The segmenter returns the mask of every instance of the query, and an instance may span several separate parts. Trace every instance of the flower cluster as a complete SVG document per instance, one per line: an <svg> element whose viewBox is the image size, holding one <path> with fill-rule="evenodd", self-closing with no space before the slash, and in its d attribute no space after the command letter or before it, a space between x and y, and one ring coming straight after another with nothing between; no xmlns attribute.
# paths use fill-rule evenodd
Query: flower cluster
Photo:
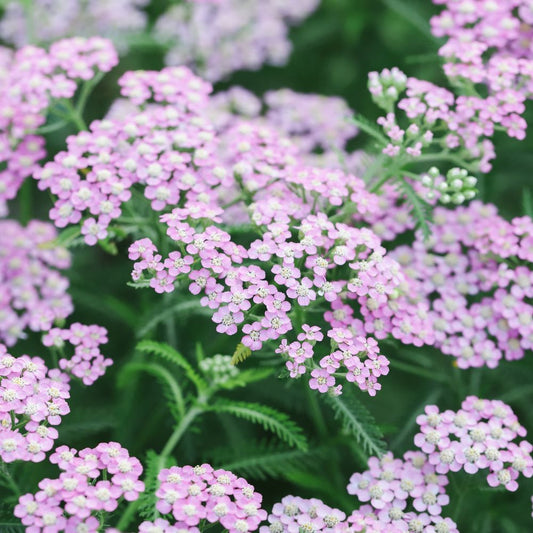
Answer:
<svg viewBox="0 0 533 533"><path fill-rule="evenodd" d="M107 343L107 330L97 325L85 325L78 323L74 323L68 329L51 328L43 338L43 344L56 350L63 356L58 362L61 369L66 373L82 380L85 385L91 385L105 373L105 369L112 364L112 360L101 354L99 345ZM74 354L68 358L64 357L64 349L65 343L69 343L74 349Z"/></svg>
<svg viewBox="0 0 533 533"><path fill-rule="evenodd" d="M231 363L232 357L219 354L216 354L215 356L203 359L199 362L199 367L205 375L207 375L212 384L219 384L223 383L229 379L238 375L239 371L236 366Z"/></svg>
<svg viewBox="0 0 533 533"><path fill-rule="evenodd" d="M242 117L259 123L275 130L291 140L298 148L302 156L311 162L316 160L316 151L320 150L322 160L333 155L338 165L338 152L344 150L348 141L357 134L358 130L350 120L353 113L344 100L338 97L328 97L320 95L298 93L288 89L267 92L262 100L247 90L237 86L226 91L217 93L211 98L208 112L213 124L220 130L232 126Z"/></svg>
<svg viewBox="0 0 533 533"><path fill-rule="evenodd" d="M522 358L526 349L530 349L533 332L531 298L533 294L530 264L533 258L531 235L533 229L532 220L526 217L507 221L498 215L494 206L473 202L468 206L450 210L443 208L435 208L432 238L426 243L418 233L413 244L399 246L390 253L402 266L405 282L400 291L403 295L389 303L389 313L379 309L367 315L367 330L381 339L389 333L403 342L417 345L433 344L443 352L456 358L458 366L462 368L484 366L495 367L503 357L510 360ZM368 305L361 309L366 313Z"/></svg>
<svg viewBox="0 0 533 533"><path fill-rule="evenodd" d="M532 75L533 71L532 40L531 24L533 23L533 9L529 0L501 0L495 1L473 0L433 0L435 4L445 5L445 9L431 20L433 35L448 38L438 53L445 58L444 70L449 77L460 80L466 80L472 84L484 84L488 87L490 94L496 96L500 93L508 93L517 104L523 102L524 98L531 98L533 91Z"/></svg>
<svg viewBox="0 0 533 533"><path fill-rule="evenodd" d="M142 466L138 459L129 456L128 451L116 442L100 443L94 448L86 448L80 451L64 446L59 446L50 457L50 461L57 464L62 473L57 479L43 479L39 484L40 490L35 494L26 494L20 497L14 513L30 531L37 533L58 533L64 531L84 531L94 533L100 530L100 520L96 517L103 513L114 511L121 500L132 501L137 500L139 493L144 492L144 484L138 479L142 473Z"/></svg>
<svg viewBox="0 0 533 533"><path fill-rule="evenodd" d="M403 459L396 459L390 452L380 458L374 457L369 459L367 472L352 474L347 492L354 495L364 504L350 519L358 515L362 525L364 516L376 518L388 527L383 531L394 531L394 526L400 531L432 533L458 533L457 527L452 520L441 516L442 508L450 502L445 488L448 484L448 473L463 470L471 475L482 469L489 469L487 480L491 487L501 486L513 492L518 488L517 478L521 474L527 477L533 476L532 445L526 441L515 442L518 437L524 437L526 432L509 406L498 400L485 400L470 395L463 402L459 411L446 410L442 412L434 405L425 407L425 413L416 417L420 430L413 440L419 450L405 452Z"/></svg>
<svg viewBox="0 0 533 533"><path fill-rule="evenodd" d="M348 173L307 166L299 157L298 147L268 127L240 121L218 133L203 115L211 87L181 67L155 72L128 72L120 81L123 95L139 110L125 117L94 122L89 130L67 139L68 151L61 153L36 174L41 189L48 189L59 197L50 215L60 227L83 220L81 231L89 245L107 237L112 220L119 218L139 184L154 211L168 211L161 218L176 249L163 257L149 238L136 241L130 249L130 258L135 261L133 279L147 283L158 292L172 292L179 283L188 281L190 293L201 294L200 304L211 309L218 332L233 335L241 328L243 344L257 351L265 341L276 340L293 328L296 311L293 301L300 307L321 305L327 322L338 331L330 333L333 351L342 343L340 351L322 363L329 369L315 370L321 385L325 376L330 390L341 391L330 383L342 360L362 389L374 393L379 375L387 373L387 361L373 348L368 350L362 327L347 304L350 299L360 304L371 298L373 306L384 306L403 280L397 263L386 256L379 239L370 231L342 223L356 211L361 214L376 212L377 197L366 191L363 181ZM230 233L219 225L228 224L230 229L238 220L251 225L260 236L246 247L234 241ZM306 346L306 356L295 362L294 377L303 374L303 361L311 356ZM344 215L343 206L347 201L352 211ZM360 363L367 355L372 362Z"/></svg>
<svg viewBox="0 0 533 533"><path fill-rule="evenodd" d="M301 531L325 532L346 531L342 523L346 517L345 513L337 509L329 507L320 500L315 498L311 499L306 499L293 496L286 496L278 503L274 504L271 512L268 517L269 525L261 526L260 533L298 533Z"/></svg>
<svg viewBox="0 0 533 533"><path fill-rule="evenodd" d="M0 221L0 342L12 345L20 338L24 336L24 331L27 327L34 331L47 331L56 319L65 319L72 311L72 302L67 292L68 280L59 273L57 269L66 269L70 264L70 256L64 248L48 245L57 235L54 227L50 224L38 221L31 221L25 229L13 220Z"/></svg>
<svg viewBox="0 0 533 533"><path fill-rule="evenodd" d="M177 522L175 526L179 531L183 529L194 532L198 531L196 527L203 519L212 524L219 523L231 533L240 533L257 530L260 523L266 518L267 514L261 507L262 496L244 479L238 477L229 471L213 469L209 464L195 466L173 467L161 470L158 477L160 485L156 492L157 499L156 508L163 515L172 515Z"/></svg>
<svg viewBox="0 0 533 533"><path fill-rule="evenodd" d="M418 417L417 422L421 430L415 437L414 443L428 456L428 463L433 465L437 473L443 474L463 470L471 475L482 469L489 469L487 480L491 487L501 486L512 492L518 489L517 477L521 474L527 477L533 476L533 460L531 453L533 446L527 441L514 442L519 437L523 437L527 434L525 428L521 426L511 408L501 401L480 399L474 396L469 396L462 402L461 409L456 412L449 410L442 412L435 405L425 407L425 414Z"/></svg>
<svg viewBox="0 0 533 533"><path fill-rule="evenodd" d="M0 345L0 459L6 464L17 460L39 462L45 460L45 453L53 447L54 440L58 438L58 432L53 426L60 424L61 418L69 412L69 407L66 401L69 397L68 377L58 370L49 370L42 359L25 355L18 357L11 356L3 345Z"/></svg>
<svg viewBox="0 0 533 533"><path fill-rule="evenodd" d="M188 65L207 79L215 81L225 77L232 72L241 69L257 69L265 63L280 65L286 61L291 48L288 38L288 28L310 14L318 5L318 0L294 0L290 3L278 0L225 0L221 2L192 2L170 7L158 20L155 27L155 38L169 45L169 51L166 57L167 65Z"/></svg>
<svg viewBox="0 0 533 533"><path fill-rule="evenodd" d="M458 533L457 525L450 519L441 516L442 508L450 502L444 488L449 483L445 475L439 475L422 452L407 452L402 459L397 459L389 452L381 458L371 457L368 462L369 469L362 474L358 473L352 475L347 490L365 504L359 510L357 514L361 519L366 516L375 516L380 523L388 525L385 531L394 531L394 527L401 531L408 531L422 533Z"/></svg>
<svg viewBox="0 0 533 533"><path fill-rule="evenodd" d="M293 224L288 216L286 223L282 223L281 213L290 206L273 203L271 197L255 203L257 214L266 219L259 221L266 226L261 238L252 241L248 249L234 243L229 233L214 225L205 208L194 205L195 209L178 208L161 218L168 224L168 234L179 246L164 259L150 239L137 240L130 248L130 259L134 260L133 279L141 281L146 280L158 292L173 292L176 285L188 283L191 294L201 295L200 304L214 310L213 317L218 332L233 335L242 330L242 344L253 350L259 350L265 342L283 339L277 353L284 353L292 377L299 377L312 367L314 344L324 338L320 326L298 323L301 307L316 306L325 310L324 317L331 327L327 334L329 350L320 361L320 368L313 369L310 386L324 392L331 390L339 393L342 387L336 387L334 374L341 365L347 369L346 378L371 394L379 390L378 377L388 372L388 360L380 355L376 342L365 337L362 323L353 317L353 309L348 305L349 301L363 302L371 298L376 306L384 305L400 283L401 275L396 262L384 256L378 239L369 231L329 221L325 216L310 215ZM283 336L296 328L297 341L289 343ZM339 173L331 175L331 188L327 191L334 196L334 178L343 176ZM295 203L293 217L297 217L301 203ZM294 241L291 231L292 223L299 233ZM308 175L301 173L302 183ZM215 217L221 213L213 209Z"/></svg>
<svg viewBox="0 0 533 533"><path fill-rule="evenodd" d="M67 139L68 152L61 152L34 175L41 189L49 189L58 199L49 215L58 227L78 222L85 216L81 230L87 244L94 245L97 241L106 237L108 225L122 214L122 205L130 199L132 186L138 184L145 185L144 195L151 200L153 210L162 210L167 204L176 205L182 192L194 195L199 194L193 169L207 165L212 157L213 134L209 125L193 111L202 106L211 87L194 76L185 68L176 67L157 72L141 71L124 75L121 79L122 93L136 105L141 105L151 100L169 102L169 106L154 105L143 112L121 120L106 120L93 122L90 129Z"/></svg>
<svg viewBox="0 0 533 533"><path fill-rule="evenodd" d="M523 99L510 90L502 91L488 98L476 95L458 96L448 90L426 81L406 77L399 69L386 70L379 73L375 72L369 73L369 89L376 103L386 111L386 115L379 118L378 123L383 130L387 141L383 153L397 161L410 162L423 155L437 154L436 148L446 152L448 159L463 161L482 172L488 172L491 168L490 162L495 156L493 143L490 139L497 129L503 129L511 137L523 139L525 135L526 124L521 115L524 111ZM395 112L396 108L403 111L408 125L402 127ZM443 133L440 137L434 134L442 124Z"/></svg>
<svg viewBox="0 0 533 533"><path fill-rule="evenodd" d="M0 36L3 40L15 44L18 48L35 41L41 44L49 44L56 40L71 36L79 36L86 37L97 36L109 38L122 50L127 48L129 35L144 29L146 22L146 15L142 8L148 4L148 0L94 0L87 2L80 0L71 0L67 3L61 0L32 0L31 8L27 9L21 2L9 0L3 4L4 12L0 25Z"/></svg>
<svg viewBox="0 0 533 533"><path fill-rule="evenodd" d="M35 133L46 121L47 110L52 103L72 98L76 91L77 83L81 80L87 81L94 77L97 71L107 72L117 64L118 58L111 42L101 38L95 37L89 39L77 38L67 39L54 43L48 52L43 49L31 46L27 46L13 53L3 49L0 54L0 90L2 97L0 104L0 214L4 215L7 209L5 205L6 201L14 198L23 180L34 173L38 167L37 162L45 156L44 139Z"/></svg>

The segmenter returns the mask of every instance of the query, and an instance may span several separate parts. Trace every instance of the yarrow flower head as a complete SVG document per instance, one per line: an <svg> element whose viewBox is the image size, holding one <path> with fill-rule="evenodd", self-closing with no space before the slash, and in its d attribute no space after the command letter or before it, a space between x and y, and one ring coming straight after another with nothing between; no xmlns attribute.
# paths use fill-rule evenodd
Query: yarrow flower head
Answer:
<svg viewBox="0 0 533 533"><path fill-rule="evenodd" d="M32 46L27 46L13 53L3 50L0 54L0 89L2 96L0 103L0 216L7 213L6 201L14 198L23 181L38 169L38 161L45 156L44 139L35 133L46 121L47 108L55 101L72 98L76 91L78 82L90 80L99 72L107 72L117 64L118 60L117 54L110 41L97 37L86 39L78 37L55 42L48 51ZM40 23L38 27L47 27Z"/></svg>
<svg viewBox="0 0 533 533"><path fill-rule="evenodd" d="M520 474L530 478L533 474L533 460L531 453L533 446L527 441L516 442L517 438L526 436L526 429L520 425L516 416L509 406L498 400L486 400L470 395L463 402L460 410L440 412L435 405L426 407L424 415L420 415L417 419L421 431L415 437L415 444L428 455L429 462L439 474L446 474L450 471L454 472L460 470L473 474L480 470L488 469L487 482L491 487L500 486L514 492L518 487L517 479Z"/></svg>
<svg viewBox="0 0 533 533"><path fill-rule="evenodd" d="M42 359L25 355L18 357L11 356L3 345L0 345L0 459L7 464L17 460L39 462L45 460L45 455L52 447L59 434L54 426L59 425L63 416L70 412L67 402L69 395L68 377L57 369L49 370Z"/></svg>
<svg viewBox="0 0 533 533"><path fill-rule="evenodd" d="M231 472L220 469L213 469L208 463L196 466L173 467L161 470L158 477L160 484L156 492L157 499L156 508L162 514L166 516L173 516L176 521L174 528L196 528L200 521L205 520L210 523L219 523L231 533L240 533L257 530L261 522L266 518L267 514L261 507L262 496L244 479L238 477Z"/></svg>
<svg viewBox="0 0 533 533"><path fill-rule="evenodd" d="M320 500L315 498L308 499L292 496L286 496L278 503L274 504L271 512L268 517L268 525L263 526L259 529L260 533L275 533L309 531L333 532L340 531L345 531L343 522L346 517L345 513L338 509L329 507Z"/></svg>
<svg viewBox="0 0 533 533"><path fill-rule="evenodd" d="M31 221L27 227L20 226L16 221L0 220L0 342L12 345L20 338L24 337L26 328L35 331L47 331L56 320L63 319L70 315L73 309L71 299L67 292L69 281L58 271L70 267L70 255L65 248L49 245L57 235L53 225L38 221Z"/></svg>
<svg viewBox="0 0 533 533"><path fill-rule="evenodd" d="M91 533L98 531L101 523L98 518L102 513L114 511L122 500L135 501L144 489L144 484L139 479L142 472L142 466L138 459L131 457L126 449L116 442L100 443L96 448L88 448L78 451L67 446L59 446L50 457L51 462L57 464L62 473L55 479L43 479L39 484L40 490L34 494L29 493L20 497L18 504L15 508L14 513L28 529L37 533L58 533L62 531L84 531Z"/></svg>
<svg viewBox="0 0 533 533"><path fill-rule="evenodd" d="M431 19L432 33L438 37L445 37L447 40L438 53L445 58L444 69L447 75L457 81L466 80L475 84L485 84L489 89L491 101L495 103L499 100L504 107L514 107L516 112L522 113L524 98L531 98L533 93L532 74L533 65L531 24L533 20L533 11L529 0L504 0L492 1L472 0L466 1L434 0L435 4L444 5L444 11Z"/></svg>
<svg viewBox="0 0 533 533"><path fill-rule="evenodd" d="M61 369L68 375L78 378L86 385L91 385L105 373L106 368L112 364L112 360L104 356L100 351L100 345L107 343L107 329L97 325L86 325L74 322L69 328L51 328L43 338L43 344L57 350L63 356L58 362ZM75 349L73 354L70 358L65 357L64 349L68 343Z"/></svg>
<svg viewBox="0 0 533 533"><path fill-rule="evenodd" d="M532 331L531 313L531 277L529 265L533 257L530 234L533 227L529 218L517 218L509 222L498 215L494 206L473 202L468 206L454 209L436 208L433 217L433 232L430 241L425 241L419 232L411 246L401 245L389 254L401 264L405 284L399 289L399 297L388 302L389 312L378 309L367 314L368 306L362 309L367 316L367 324L373 323L378 338L389 333L403 342L416 345L433 344L443 352L455 357L459 368L487 366L494 369L502 359L513 360L521 358L529 347Z"/></svg>
<svg viewBox="0 0 533 533"><path fill-rule="evenodd" d="M167 65L187 65L210 81L217 81L234 71L243 69L256 70L265 63L281 65L287 60L291 47L288 38L288 28L310 14L318 5L318 0L295 0L289 3L276 0L225 0L216 2L203 0L173 6L160 17L155 26L155 38L169 44L170 49L166 57Z"/></svg>
<svg viewBox="0 0 533 533"><path fill-rule="evenodd" d="M148 0L93 0L87 3L80 0L70 0L67 5L60 0L35 0L32 4L32 10L25 10L23 5L16 1L9 1L5 3L3 17L0 23L0 35L3 40L21 47L28 44L30 40L44 44L49 44L56 40L68 37L92 37L97 36L111 39L121 51L126 51L129 36L144 29L147 20L146 13L141 9L148 4Z"/></svg>

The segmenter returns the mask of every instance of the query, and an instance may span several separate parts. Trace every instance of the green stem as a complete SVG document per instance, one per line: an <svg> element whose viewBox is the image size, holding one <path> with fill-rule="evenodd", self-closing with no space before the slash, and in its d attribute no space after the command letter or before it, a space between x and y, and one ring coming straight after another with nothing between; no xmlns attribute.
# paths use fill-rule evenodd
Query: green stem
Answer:
<svg viewBox="0 0 533 533"><path fill-rule="evenodd" d="M82 116L88 99L94 87L103 79L104 73L99 71L92 79L84 83L81 89L79 97L76 104L75 108L79 116Z"/></svg>
<svg viewBox="0 0 533 533"><path fill-rule="evenodd" d="M20 221L25 227L32 218L32 180L26 179L23 183L20 189L19 193L20 217Z"/></svg>
<svg viewBox="0 0 533 533"><path fill-rule="evenodd" d="M46 125L39 128L35 131L36 134L41 135L53 132L59 130L63 128L68 124L68 120L61 120L59 121L53 122L52 124Z"/></svg>
<svg viewBox="0 0 533 533"><path fill-rule="evenodd" d="M308 398L308 402L311 409L311 413L314 423L319 435L323 437L328 435L328 430L326 425L319 405L317 399L317 394L308 387L306 387L306 391Z"/></svg>
<svg viewBox="0 0 533 533"><path fill-rule="evenodd" d="M365 122L365 121L358 119L355 114L352 118L353 123L363 131L377 140L384 145L388 144L388 139L375 128Z"/></svg>
<svg viewBox="0 0 533 533"><path fill-rule="evenodd" d="M375 193L379 191L384 184L391 178L391 176L390 172L385 172L384 175L370 186L369 186L367 190L371 193Z"/></svg>
<svg viewBox="0 0 533 533"><path fill-rule="evenodd" d="M412 163L427 162L431 162L444 161L452 163L469 171L473 173L478 172L479 169L474 168L473 166L462 159L452 154L446 153L437 153L433 154L429 153L418 156Z"/></svg>
<svg viewBox="0 0 533 533"><path fill-rule="evenodd" d="M158 458L158 463L156 471L159 472L164 466L168 457L169 457L187 429L198 415L204 412L203 406L195 406L190 409L180 421L169 438ZM129 504L116 526L119 531L123 531L131 522L136 512L139 505L139 498ZM197 398L200 402L207 401L208 395Z"/></svg>
<svg viewBox="0 0 533 533"><path fill-rule="evenodd" d="M88 128L79 110L74 106L70 100L65 100L65 104L68 110L68 117L80 131L87 131Z"/></svg>

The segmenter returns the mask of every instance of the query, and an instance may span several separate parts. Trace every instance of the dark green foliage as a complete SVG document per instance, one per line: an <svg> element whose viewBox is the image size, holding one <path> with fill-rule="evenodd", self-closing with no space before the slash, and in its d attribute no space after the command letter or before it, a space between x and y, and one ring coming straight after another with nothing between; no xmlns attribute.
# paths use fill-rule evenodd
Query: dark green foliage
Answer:
<svg viewBox="0 0 533 533"><path fill-rule="evenodd" d="M407 199L407 203L411 208L411 214L416 223L416 228L421 230L425 241L431 237L432 210L432 206L417 194L412 185L404 178L399 178L396 182L397 186Z"/></svg>
<svg viewBox="0 0 533 533"><path fill-rule="evenodd" d="M145 353L152 354L169 362L184 370L186 376L196 387L200 391L207 389L207 384L201 376L196 371L183 355L167 344L149 340L143 340L136 347L138 351Z"/></svg>
<svg viewBox="0 0 533 533"><path fill-rule="evenodd" d="M345 387L342 395L338 396L326 395L324 397L334 411L336 420L340 423L346 432L358 442L366 453L370 456L376 455L381 456L386 449L386 444L382 439L383 435L374 418L367 409L357 398L357 393L351 390L350 387Z"/></svg>
<svg viewBox="0 0 533 533"><path fill-rule="evenodd" d="M270 478L279 478L286 477L293 471L297 469L309 468L318 459L325 455L326 447L315 448L305 451L298 449L288 449L278 443L261 441L248 443L240 447L237 455L234 448L230 448L213 451L212 461L215 466L235 472L242 476L263 480Z"/></svg>
<svg viewBox="0 0 533 533"><path fill-rule="evenodd" d="M301 427L296 424L288 415L273 408L262 404L225 400L218 400L210 409L215 412L220 413L226 413L248 421L261 426L266 430L276 434L282 441L301 450L307 450L308 447L306 438Z"/></svg>

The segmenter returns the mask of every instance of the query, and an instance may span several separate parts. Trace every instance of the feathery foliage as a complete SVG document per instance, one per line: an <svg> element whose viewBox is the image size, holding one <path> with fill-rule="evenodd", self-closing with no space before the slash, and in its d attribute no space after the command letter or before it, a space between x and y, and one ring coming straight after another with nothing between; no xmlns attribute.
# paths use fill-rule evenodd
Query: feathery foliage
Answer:
<svg viewBox="0 0 533 533"><path fill-rule="evenodd" d="M373 417L367 409L357 398L355 392L346 388L341 396L325 395L324 397L334 411L336 419L343 424L345 430L351 435L360 443L364 450L369 456L374 455L381 456L386 449L386 445L382 438L382 434Z"/></svg>
<svg viewBox="0 0 533 533"><path fill-rule="evenodd" d="M179 367L184 370L185 374L200 392L207 389L207 384L204 380L182 354L167 344L149 340L144 340L137 344L137 350L146 353L150 353L159 357Z"/></svg>
<svg viewBox="0 0 533 533"><path fill-rule="evenodd" d="M305 451L308 447L307 441L301 428L286 414L270 407L261 404L226 400L219 400L208 409L218 413L226 413L262 426L266 430L270 431L275 434L282 440L292 446Z"/></svg>
<svg viewBox="0 0 533 533"><path fill-rule="evenodd" d="M145 372L154 376L161 385L164 394L167 400L170 412L173 417L176 421L180 420L183 416L185 411L185 407L182 392L174 376L163 366L155 363L130 362L121 369L118 380L118 387L124 387L130 379L131 375L136 372Z"/></svg>
<svg viewBox="0 0 533 533"><path fill-rule="evenodd" d="M429 239L431 235L432 211L432 206L418 195L411 184L404 178L400 177L396 182L397 186L407 199L408 203L411 208L411 215L414 219L416 223L416 228L421 230L425 241Z"/></svg>
<svg viewBox="0 0 533 533"><path fill-rule="evenodd" d="M240 343L237 345L231 360L231 364L234 365L241 363L251 356L252 352L251 349Z"/></svg>
<svg viewBox="0 0 533 533"><path fill-rule="evenodd" d="M306 451L295 449L288 449L276 442L255 442L239 447L239 455L236 459L234 448L227 448L213 452L213 461L218 467L238 473L243 476L263 480L270 478L284 478L289 472L298 468L303 469L308 467L318 459L324 453L324 448L317 448Z"/></svg>

